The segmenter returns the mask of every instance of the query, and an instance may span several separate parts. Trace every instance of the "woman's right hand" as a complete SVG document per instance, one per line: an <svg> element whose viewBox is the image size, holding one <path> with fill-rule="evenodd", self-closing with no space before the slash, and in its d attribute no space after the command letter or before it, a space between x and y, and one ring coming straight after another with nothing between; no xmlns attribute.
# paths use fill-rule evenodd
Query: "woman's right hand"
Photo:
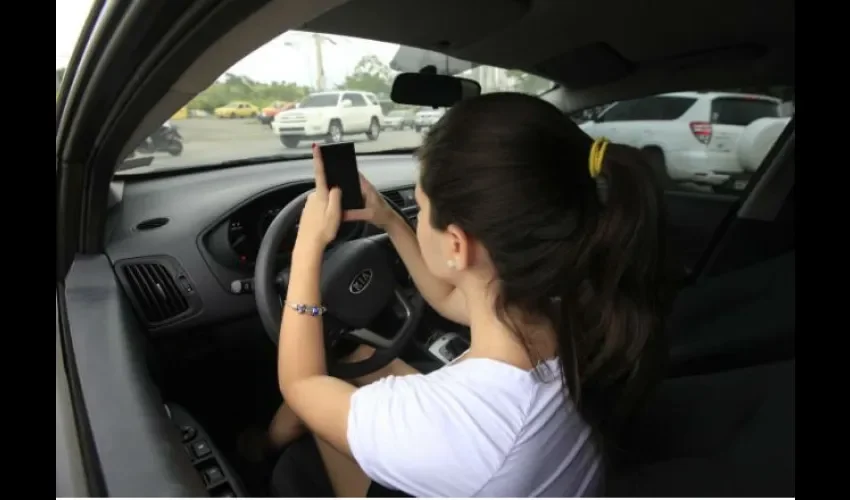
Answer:
<svg viewBox="0 0 850 500"><path fill-rule="evenodd" d="M345 211L344 220L351 221L355 220L369 222L387 232L396 251L404 263L419 292L432 308L445 318L462 325L469 325L468 310L464 296L451 285L432 274L423 260L417 239L415 229L411 228L404 217L394 210L372 184L361 175L361 189L364 200L364 209Z"/></svg>
<svg viewBox="0 0 850 500"><path fill-rule="evenodd" d="M386 200L368 180L360 173L360 184L364 202L364 209L348 210L344 215L344 220L349 221L366 221L382 229L384 229L396 218L397 214Z"/></svg>

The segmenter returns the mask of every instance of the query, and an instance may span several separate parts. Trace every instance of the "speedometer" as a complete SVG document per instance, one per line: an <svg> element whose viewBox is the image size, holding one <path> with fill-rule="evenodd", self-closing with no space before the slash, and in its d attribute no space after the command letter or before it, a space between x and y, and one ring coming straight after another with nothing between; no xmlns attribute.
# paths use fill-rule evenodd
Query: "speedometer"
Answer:
<svg viewBox="0 0 850 500"><path fill-rule="evenodd" d="M251 243L249 237L245 232L242 222L238 220L232 219L229 224L228 229L228 240L230 245L233 250L239 257L240 261L245 261L248 255L252 252Z"/></svg>
<svg viewBox="0 0 850 500"><path fill-rule="evenodd" d="M282 208L279 207L266 210L260 217L258 221L257 228L257 235L259 240L262 240L265 234L275 217L276 217Z"/></svg>

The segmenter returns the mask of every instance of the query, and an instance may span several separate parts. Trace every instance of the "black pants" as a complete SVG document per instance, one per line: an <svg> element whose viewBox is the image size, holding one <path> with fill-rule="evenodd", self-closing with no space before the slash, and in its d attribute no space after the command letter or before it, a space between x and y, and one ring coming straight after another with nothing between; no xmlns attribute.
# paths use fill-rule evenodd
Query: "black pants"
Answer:
<svg viewBox="0 0 850 500"><path fill-rule="evenodd" d="M277 497L305 497L309 498L324 497L336 497L322 459L312 435L306 434L288 446L281 455L272 473L271 486L271 495ZM367 493L367 497L405 498L412 496L405 493L385 487L373 481ZM441 367L442 363L435 361L418 361L410 364L422 373L428 373Z"/></svg>
<svg viewBox="0 0 850 500"><path fill-rule="evenodd" d="M306 434L294 442L285 449L278 461L273 471L271 481L271 495L275 497L300 497L304 498L335 497L331 483L314 439L311 434ZM405 493L387 488L372 481L367 493L367 497L385 497L390 498L411 497Z"/></svg>

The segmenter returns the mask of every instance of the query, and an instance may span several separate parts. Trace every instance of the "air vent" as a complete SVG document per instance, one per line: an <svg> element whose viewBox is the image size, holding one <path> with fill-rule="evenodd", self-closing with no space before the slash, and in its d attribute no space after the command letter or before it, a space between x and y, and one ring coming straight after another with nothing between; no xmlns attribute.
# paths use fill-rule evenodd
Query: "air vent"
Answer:
<svg viewBox="0 0 850 500"><path fill-rule="evenodd" d="M136 230L143 231L155 229L161 227L165 225L169 222L169 218L161 217L159 218L154 218L143 221L139 223L135 226Z"/></svg>
<svg viewBox="0 0 850 500"><path fill-rule="evenodd" d="M157 263L136 263L124 265L122 269L129 293L134 300L139 312L150 325L154 325L166 322L179 316L190 309L189 303L164 265Z"/></svg>
<svg viewBox="0 0 850 500"><path fill-rule="evenodd" d="M396 191L390 191L384 193L385 197L398 207L400 208L404 208L406 204L403 196L400 192Z"/></svg>

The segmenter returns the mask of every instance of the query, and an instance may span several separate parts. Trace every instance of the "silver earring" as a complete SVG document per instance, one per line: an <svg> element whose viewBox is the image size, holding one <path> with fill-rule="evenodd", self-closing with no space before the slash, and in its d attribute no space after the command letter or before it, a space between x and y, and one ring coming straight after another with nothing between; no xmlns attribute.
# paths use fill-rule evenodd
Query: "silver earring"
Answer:
<svg viewBox="0 0 850 500"><path fill-rule="evenodd" d="M456 268L456 264L454 260L448 260L447 262L447 266L451 269L455 269Z"/></svg>

